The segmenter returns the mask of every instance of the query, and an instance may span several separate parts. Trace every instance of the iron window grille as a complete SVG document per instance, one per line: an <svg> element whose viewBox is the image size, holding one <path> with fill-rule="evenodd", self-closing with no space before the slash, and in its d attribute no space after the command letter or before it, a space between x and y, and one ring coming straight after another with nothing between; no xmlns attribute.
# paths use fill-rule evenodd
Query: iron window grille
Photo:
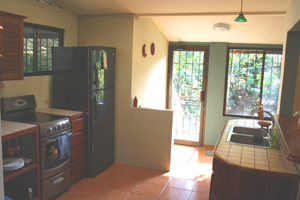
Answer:
<svg viewBox="0 0 300 200"><path fill-rule="evenodd" d="M28 23L24 23L24 35L23 56L23 60L24 76L47 75L51 75L52 69L52 47L63 46L63 33L64 33L63 29L34 24Z"/></svg>
<svg viewBox="0 0 300 200"><path fill-rule="evenodd" d="M265 110L267 110L273 114L277 114L277 110L280 84L282 53L282 49L267 49L261 48L257 49L247 48L228 48L227 64L225 88L224 108L223 113L224 116L255 118L257 118L257 113L260 104L263 104ZM267 114L265 117L269 117Z"/></svg>

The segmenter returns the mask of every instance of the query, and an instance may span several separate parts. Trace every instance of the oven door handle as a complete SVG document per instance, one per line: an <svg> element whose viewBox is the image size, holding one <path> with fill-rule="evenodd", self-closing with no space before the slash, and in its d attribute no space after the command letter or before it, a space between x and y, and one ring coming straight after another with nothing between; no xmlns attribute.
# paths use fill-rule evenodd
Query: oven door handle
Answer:
<svg viewBox="0 0 300 200"><path fill-rule="evenodd" d="M58 141L55 139L48 139L47 138L46 143L50 143ZM69 134L68 132L69 138L72 134L72 133L71 131Z"/></svg>

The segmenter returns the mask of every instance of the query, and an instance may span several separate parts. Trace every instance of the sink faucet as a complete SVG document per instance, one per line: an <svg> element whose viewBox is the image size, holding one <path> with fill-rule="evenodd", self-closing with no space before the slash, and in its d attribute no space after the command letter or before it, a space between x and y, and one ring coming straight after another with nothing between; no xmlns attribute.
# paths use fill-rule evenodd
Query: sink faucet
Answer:
<svg viewBox="0 0 300 200"><path fill-rule="evenodd" d="M273 115L268 111L264 110L260 110L256 112L259 114L260 112L264 112L270 115L272 122L272 126L271 126L273 129L275 119Z"/></svg>
<svg viewBox="0 0 300 200"><path fill-rule="evenodd" d="M274 127L275 118L274 117L269 111L264 110L261 110L257 111L257 113L264 112L270 115L272 122L272 124L269 132L271 139L273 134L272 131L272 130Z"/></svg>

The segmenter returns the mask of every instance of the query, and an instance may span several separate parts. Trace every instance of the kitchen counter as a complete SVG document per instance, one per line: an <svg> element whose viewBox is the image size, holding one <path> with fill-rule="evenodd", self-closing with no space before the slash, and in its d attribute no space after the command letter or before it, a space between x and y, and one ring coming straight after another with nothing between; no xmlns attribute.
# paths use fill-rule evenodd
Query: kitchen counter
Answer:
<svg viewBox="0 0 300 200"><path fill-rule="evenodd" d="M34 131L39 127L36 125L22 123L9 121L3 120L1 120L1 135L4 140L7 140L12 138L17 137L23 134L23 132Z"/></svg>
<svg viewBox="0 0 300 200"><path fill-rule="evenodd" d="M291 177L292 176L299 178L299 174L295 163L290 161L286 159L286 155L282 146L279 151L275 149L270 149L259 147L250 146L234 144L228 144L225 142L231 125L245 126L248 127L261 128L257 123L258 120L238 119L234 120L229 120L226 124L221 135L217 144L214 151L214 156L218 159L222 160L228 164L241 168L245 170L252 170L268 172L274 172Z"/></svg>
<svg viewBox="0 0 300 200"><path fill-rule="evenodd" d="M50 114L59 115L71 117L81 115L84 113L80 111L73 111L60 109L52 108L42 108L44 109L40 109L35 112L39 112L46 113Z"/></svg>
<svg viewBox="0 0 300 200"><path fill-rule="evenodd" d="M28 197L28 193L24 193L23 191L28 191L28 188L32 188L34 200L40 200L41 198L40 185L41 187L40 176L39 149L39 135L38 126L36 125L22 123L3 120L1 120L1 130L2 144L2 148L6 148L10 146L7 144L17 138L21 145L21 156L27 157L32 159L32 162L23 164L25 165L18 169L10 171L3 171L3 175L4 183L5 194L13 199L25 199ZM31 180L29 181L24 181L25 180ZM4 156L5 159L5 153Z"/></svg>
<svg viewBox="0 0 300 200"><path fill-rule="evenodd" d="M243 126L253 128L259 128L261 127L257 124L258 120L246 119L234 119L227 122L214 149L213 167L213 171L211 180L210 195L209 199L218 200L265 200L269 199L276 200L296 200L300 176L295 163L288 160L287 161L285 145L281 140L281 135L277 137L279 141L280 150L239 144L226 143L226 139L232 125Z"/></svg>

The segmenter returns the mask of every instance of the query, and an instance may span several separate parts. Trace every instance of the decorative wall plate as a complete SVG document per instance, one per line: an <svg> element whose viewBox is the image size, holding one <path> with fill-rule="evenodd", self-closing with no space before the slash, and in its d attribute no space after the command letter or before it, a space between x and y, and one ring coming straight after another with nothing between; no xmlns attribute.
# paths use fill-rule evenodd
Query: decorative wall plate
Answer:
<svg viewBox="0 0 300 200"><path fill-rule="evenodd" d="M154 55L155 53L155 44L153 42L150 47L151 55Z"/></svg>
<svg viewBox="0 0 300 200"><path fill-rule="evenodd" d="M142 48L142 53L143 57L146 57L147 56L146 51L146 44L144 44Z"/></svg>

